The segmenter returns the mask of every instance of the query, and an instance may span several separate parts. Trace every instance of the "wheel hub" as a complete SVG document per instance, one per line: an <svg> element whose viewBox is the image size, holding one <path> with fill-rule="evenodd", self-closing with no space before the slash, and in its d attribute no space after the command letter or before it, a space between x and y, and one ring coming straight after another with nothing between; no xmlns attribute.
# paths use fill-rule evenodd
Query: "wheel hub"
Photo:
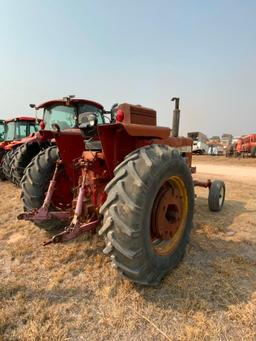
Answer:
<svg viewBox="0 0 256 341"><path fill-rule="evenodd" d="M155 201L152 214L152 230L154 238L159 238L163 240L167 240L173 237L180 225L182 216L183 206L183 198L181 194L177 188L166 183L160 190Z"/></svg>

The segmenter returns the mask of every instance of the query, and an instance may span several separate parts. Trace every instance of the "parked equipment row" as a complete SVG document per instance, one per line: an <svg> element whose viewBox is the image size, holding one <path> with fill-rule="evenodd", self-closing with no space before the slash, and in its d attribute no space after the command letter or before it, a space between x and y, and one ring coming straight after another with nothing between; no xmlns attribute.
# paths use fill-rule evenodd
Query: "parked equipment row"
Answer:
<svg viewBox="0 0 256 341"><path fill-rule="evenodd" d="M36 110L43 109L44 113L39 130L26 137L20 135L18 140L14 134L12 140L7 141L9 122L5 123L5 138L1 146L2 150L1 169L3 173L2 179L7 178L20 187L24 210L17 218L31 221L43 228L63 225L63 231L44 243L46 244L69 241L86 232L98 232L105 240L104 254L109 254L113 264L121 273L134 282L146 285L155 285L173 268L180 262L184 255L193 223L195 186L209 188L208 205L210 210L216 212L222 209L225 198L225 184L219 180L198 181L195 177L196 169L192 165L192 138L178 136L180 115L179 98L172 98L175 104L172 128L156 126L156 111L139 105L123 104L116 104L108 111L99 103L71 96L58 100L48 101L38 106L32 105ZM21 120L16 120L14 131L19 124ZM35 131L38 122L34 120ZM24 120L28 124L32 124L30 120Z"/></svg>

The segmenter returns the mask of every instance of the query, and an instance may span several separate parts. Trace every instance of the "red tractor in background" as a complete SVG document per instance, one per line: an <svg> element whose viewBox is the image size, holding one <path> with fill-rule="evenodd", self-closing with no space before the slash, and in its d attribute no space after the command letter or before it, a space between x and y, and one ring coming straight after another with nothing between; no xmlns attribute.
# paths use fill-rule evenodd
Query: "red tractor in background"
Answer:
<svg viewBox="0 0 256 341"><path fill-rule="evenodd" d="M5 121L1 119L0 120L0 143L4 141L5 131Z"/></svg>
<svg viewBox="0 0 256 341"><path fill-rule="evenodd" d="M57 163L57 168L55 172L58 176L56 182L61 191L55 191L51 198L51 208L54 207L58 212L54 216L43 210L40 211L43 216L37 221L40 226L48 226L47 221L54 218L59 219L66 215L65 210L70 211L73 198L73 191L78 185L79 174L75 163L78 158L80 158L85 148L85 143L78 126L82 125L90 116L97 117L98 124L105 124L105 119L112 120L108 116L110 112L105 111L101 104L91 101L83 99L76 99L68 97L62 100L50 101L38 106L38 108L43 107L45 111L44 118L48 120L48 111L51 118L49 125L45 124L45 129L40 131L37 135L39 141L45 141L49 143L51 141L52 145L49 145L36 155L25 169L21 182L23 203L24 202L24 211L29 211L33 209L39 209L42 205ZM60 153L65 161L65 168L61 167ZM52 124L56 130L49 130ZM63 116L63 111L67 112L68 116ZM92 144L90 138L86 143ZM64 128L68 128L68 124L71 129L61 130ZM71 210L68 216L72 215Z"/></svg>
<svg viewBox="0 0 256 341"><path fill-rule="evenodd" d="M70 130L44 131L40 133L47 138L54 138L58 147L60 158L53 153L51 146L42 157L37 156L27 169L22 180L22 193L25 212L17 218L41 222L52 220L69 221L68 227L45 244L70 240L87 231L94 231L100 225L99 234L104 236L106 245L103 253L110 254L114 265L131 281L147 285L157 284L163 276L179 263L185 252L193 222L194 200L194 186L209 188L208 204L211 211L221 211L225 196L225 184L221 181L200 181L191 179L195 169L192 165L192 139L178 136L180 111L179 106L179 98L173 98L175 105L172 132L170 128L156 126L156 112L148 108L126 104L119 105L116 112L112 111L110 121L115 123L105 123L101 113L86 113L80 124L81 133L76 129ZM76 157L80 152L81 158Z"/></svg>
<svg viewBox="0 0 256 341"><path fill-rule="evenodd" d="M1 118L0 123L0 180L4 180L5 178L5 177L2 170L2 158L4 154L4 144L6 129L6 125L5 120L2 120Z"/></svg>
<svg viewBox="0 0 256 341"><path fill-rule="evenodd" d="M3 140L0 144L0 180L10 179L10 162L16 147L28 136L32 136L38 129L38 123L36 118L30 117L20 116L22 117L17 117L9 120L5 120L2 129L3 131L1 135L2 137L4 134Z"/></svg>
<svg viewBox="0 0 256 341"><path fill-rule="evenodd" d="M240 156L240 155L244 156L249 155L254 158L256 157L256 134L248 134L250 135L243 136L238 139L236 146L236 155Z"/></svg>
<svg viewBox="0 0 256 341"><path fill-rule="evenodd" d="M36 111L43 110L43 119L40 125L41 129L49 131L53 129L62 130L77 128L79 123L78 117L85 112L96 112L98 111L103 112L103 106L100 104L89 100L81 99L77 99L72 96L68 96L61 99L51 100L43 103L37 106L33 104L29 104L31 108L35 108ZM56 158L58 155L57 149L55 146L54 138L50 137L49 139L39 132L38 132L17 147L11 161L11 171L10 171L12 180L16 185L20 185L20 183L26 168L37 154L41 153L39 157L39 160L47 154L46 149L51 146L53 146L50 150L50 157Z"/></svg>

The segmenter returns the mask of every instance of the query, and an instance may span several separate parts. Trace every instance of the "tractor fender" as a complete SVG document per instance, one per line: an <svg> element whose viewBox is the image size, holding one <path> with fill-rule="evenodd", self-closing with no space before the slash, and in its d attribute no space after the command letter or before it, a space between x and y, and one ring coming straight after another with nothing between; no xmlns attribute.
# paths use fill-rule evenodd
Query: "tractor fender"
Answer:
<svg viewBox="0 0 256 341"><path fill-rule="evenodd" d="M161 127L146 125L135 124L125 123L116 123L112 124L100 125L97 128L99 137L101 142L103 151L109 173L112 175L115 168L125 157L127 155L134 150L146 145L154 143L162 143L162 144L170 138L170 128Z"/></svg>
<svg viewBox="0 0 256 341"><path fill-rule="evenodd" d="M4 149L8 151L14 148L15 147L19 146L25 143L27 143L31 144L35 142L41 142L39 141L43 139L40 139L41 134L40 136L38 133L33 133L35 134L30 134L29 136L25 137L20 140L16 140L9 142L6 145L5 143Z"/></svg>
<svg viewBox="0 0 256 341"><path fill-rule="evenodd" d="M0 143L0 149L4 149L4 147L10 142L4 141Z"/></svg>
<svg viewBox="0 0 256 341"><path fill-rule="evenodd" d="M7 151L9 151L15 147L21 145L23 143L20 139L20 141L13 141L4 146L4 149Z"/></svg>
<svg viewBox="0 0 256 341"><path fill-rule="evenodd" d="M40 140L41 139L43 139L48 140L57 138L64 135L69 136L76 136L81 135L80 129L76 128L72 128L74 129L59 130L61 131L55 130L41 130L38 132Z"/></svg>

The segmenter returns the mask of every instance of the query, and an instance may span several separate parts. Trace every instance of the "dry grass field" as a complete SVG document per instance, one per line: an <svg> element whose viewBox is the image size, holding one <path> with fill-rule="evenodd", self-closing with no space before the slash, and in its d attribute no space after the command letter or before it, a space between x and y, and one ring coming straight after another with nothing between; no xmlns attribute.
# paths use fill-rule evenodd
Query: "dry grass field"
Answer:
<svg viewBox="0 0 256 341"><path fill-rule="evenodd" d="M19 198L20 192L16 187L8 183L0 183L0 340L172 340L256 340L256 160L228 160L223 157L198 157L194 159L198 169L197 178L217 177L225 179L227 188L226 205L222 212L216 214L208 211L207 202L207 191L203 189L197 190L198 196L195 209L194 228L186 255L180 265L156 288L149 288L133 285L116 272L111 266L108 258L102 254L103 241L94 236L85 236L63 245L42 246L43 241L49 238L50 233L39 229L32 223L17 221L16 217L22 208Z"/></svg>

